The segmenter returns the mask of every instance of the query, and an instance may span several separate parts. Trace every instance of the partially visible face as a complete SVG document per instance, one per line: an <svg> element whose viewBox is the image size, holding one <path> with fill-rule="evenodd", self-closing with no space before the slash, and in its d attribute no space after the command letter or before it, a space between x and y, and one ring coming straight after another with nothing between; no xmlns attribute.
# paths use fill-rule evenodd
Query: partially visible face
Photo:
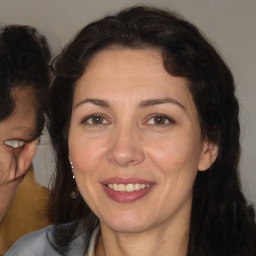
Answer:
<svg viewBox="0 0 256 256"><path fill-rule="evenodd" d="M130 49L110 49L99 52L91 61L85 72L77 82L74 94L73 106L69 134L69 151L77 184L80 192L86 202L95 214L99 217L101 224L119 232L140 232L168 224L179 219L188 218L191 210L192 188L197 172L205 169L204 154L206 143L202 140L196 108L186 83L185 79L172 76L166 72L163 66L161 54L155 50L149 49L134 50Z"/></svg>
<svg viewBox="0 0 256 256"><path fill-rule="evenodd" d="M18 154L22 149L26 143L30 142L33 138L36 132L36 105L34 93L32 87L20 87L18 86L13 89L12 95L16 106L13 112L7 119L0 121L0 141L1 139L0 147L0 162L4 160L4 154Z"/></svg>
<svg viewBox="0 0 256 256"><path fill-rule="evenodd" d="M5 193L4 197L1 198L0 207L0 222L10 208L15 195L16 190L20 182L21 182L30 166L31 162L36 151L37 141L34 137L36 133L36 104L33 89L29 87L17 87L11 92L16 106L12 114L7 119L0 121L0 181L1 193Z"/></svg>

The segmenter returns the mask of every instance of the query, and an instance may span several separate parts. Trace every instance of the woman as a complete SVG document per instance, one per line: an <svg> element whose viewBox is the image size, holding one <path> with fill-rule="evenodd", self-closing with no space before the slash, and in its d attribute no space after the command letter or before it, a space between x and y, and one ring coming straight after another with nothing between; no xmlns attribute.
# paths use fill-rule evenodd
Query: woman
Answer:
<svg viewBox="0 0 256 256"><path fill-rule="evenodd" d="M192 256L209 255L255 255L256 229L253 209L248 205L241 191L237 170L240 150L239 139L238 104L234 94L234 82L231 72L216 51L194 26L174 13L145 7L135 7L122 11L114 16L108 16L85 27L54 61L55 78L51 90L49 109L49 130L57 156L57 167L51 201L51 209L56 225L29 235L19 242L7 255L140 255L187 255Z"/></svg>
<svg viewBox="0 0 256 256"><path fill-rule="evenodd" d="M44 126L44 114L49 83L50 78L49 73L49 66L50 54L48 45L45 38L38 33L34 28L26 26L12 26L4 27L0 32L0 130L0 171L0 223L11 207L17 188L26 174L31 164L32 159L36 151L38 140ZM0 252L7 246L1 239ZM0 224L0 234L3 229L3 223ZM18 224L16 224L16 233L19 232ZM29 197L25 199L29 202ZM8 237L9 233L4 236ZM12 231L9 229L7 233Z"/></svg>

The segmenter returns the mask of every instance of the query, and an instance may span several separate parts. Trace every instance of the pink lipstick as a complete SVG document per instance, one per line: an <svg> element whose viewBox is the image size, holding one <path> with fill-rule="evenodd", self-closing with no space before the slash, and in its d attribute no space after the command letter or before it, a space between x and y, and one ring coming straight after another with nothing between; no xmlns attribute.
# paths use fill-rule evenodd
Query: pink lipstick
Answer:
<svg viewBox="0 0 256 256"><path fill-rule="evenodd" d="M124 179L118 178L110 178L101 182L106 193L111 199L121 203L128 203L136 201L145 196L150 192L153 187L155 183L150 181L138 179L136 178L128 178Z"/></svg>

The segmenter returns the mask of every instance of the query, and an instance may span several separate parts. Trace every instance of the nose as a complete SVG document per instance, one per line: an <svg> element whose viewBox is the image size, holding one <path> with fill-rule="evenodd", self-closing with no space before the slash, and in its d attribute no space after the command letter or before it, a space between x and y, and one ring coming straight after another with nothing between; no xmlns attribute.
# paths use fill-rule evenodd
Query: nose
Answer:
<svg viewBox="0 0 256 256"><path fill-rule="evenodd" d="M138 133L135 129L129 128L121 128L114 132L114 133L112 137L107 156L108 160L109 161L113 164L123 167L133 166L139 164L144 161L145 157L145 156L141 139Z"/></svg>

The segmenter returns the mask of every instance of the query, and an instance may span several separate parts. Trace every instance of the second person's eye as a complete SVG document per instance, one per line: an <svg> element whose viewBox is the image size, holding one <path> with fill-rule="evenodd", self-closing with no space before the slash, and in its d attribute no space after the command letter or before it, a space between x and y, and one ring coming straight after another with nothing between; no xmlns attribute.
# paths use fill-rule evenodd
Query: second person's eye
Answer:
<svg viewBox="0 0 256 256"><path fill-rule="evenodd" d="M11 147L15 149L23 147L26 143L25 141L17 139L9 139L11 140L7 140L3 141L5 145Z"/></svg>

